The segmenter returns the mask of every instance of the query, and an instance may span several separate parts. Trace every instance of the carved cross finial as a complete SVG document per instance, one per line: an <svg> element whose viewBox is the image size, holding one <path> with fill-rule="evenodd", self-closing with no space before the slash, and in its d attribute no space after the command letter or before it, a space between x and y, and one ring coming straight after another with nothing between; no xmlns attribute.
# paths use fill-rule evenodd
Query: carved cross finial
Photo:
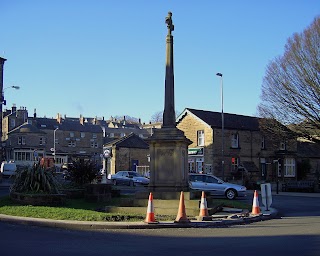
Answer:
<svg viewBox="0 0 320 256"><path fill-rule="evenodd" d="M168 12L168 16L166 18L165 22L167 25L168 31L168 35L171 35L171 32L174 31L174 25L172 23L172 13L170 12Z"/></svg>

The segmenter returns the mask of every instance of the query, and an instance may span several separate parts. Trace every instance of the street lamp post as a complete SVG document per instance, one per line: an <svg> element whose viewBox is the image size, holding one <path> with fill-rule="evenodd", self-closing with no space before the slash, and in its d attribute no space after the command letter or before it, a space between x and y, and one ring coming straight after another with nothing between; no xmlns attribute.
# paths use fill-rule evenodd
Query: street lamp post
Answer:
<svg viewBox="0 0 320 256"><path fill-rule="evenodd" d="M216 75L220 77L221 95L221 115L222 131L222 162L221 160L222 166L222 180L224 180L224 120L223 103L223 77L222 73L217 73Z"/></svg>
<svg viewBox="0 0 320 256"><path fill-rule="evenodd" d="M3 85L1 80L1 86L0 84L1 91L0 108L0 140L1 156L1 160L3 160L3 152L2 137L3 133L2 129L3 115L3 105L6 105L6 101L4 97L4 91L9 88L12 88L18 90L21 88L18 86L10 86L3 88Z"/></svg>
<svg viewBox="0 0 320 256"><path fill-rule="evenodd" d="M54 139L54 143L53 141L54 145L54 151L53 149L54 153L54 166L56 163L56 131L60 128L56 128L54 131L54 137L53 135Z"/></svg>

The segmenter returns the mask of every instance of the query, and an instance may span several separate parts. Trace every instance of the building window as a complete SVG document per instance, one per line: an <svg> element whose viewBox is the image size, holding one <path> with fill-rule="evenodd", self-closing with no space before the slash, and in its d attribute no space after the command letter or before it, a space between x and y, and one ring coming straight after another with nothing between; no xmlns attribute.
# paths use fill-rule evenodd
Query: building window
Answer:
<svg viewBox="0 0 320 256"><path fill-rule="evenodd" d="M69 141L68 146L69 147L75 147L76 146L76 142L74 141Z"/></svg>
<svg viewBox="0 0 320 256"><path fill-rule="evenodd" d="M262 137L261 140L261 149L265 149L265 137Z"/></svg>
<svg viewBox="0 0 320 256"><path fill-rule="evenodd" d="M74 132L70 132L70 138L73 138L74 136Z"/></svg>
<svg viewBox="0 0 320 256"><path fill-rule="evenodd" d="M280 142L280 150L286 150L286 143L287 142L284 141Z"/></svg>
<svg viewBox="0 0 320 256"><path fill-rule="evenodd" d="M44 137L40 137L39 140L39 145L45 145L45 138Z"/></svg>
<svg viewBox="0 0 320 256"><path fill-rule="evenodd" d="M95 141L91 142L91 148L98 148L98 142L93 142Z"/></svg>
<svg viewBox="0 0 320 256"><path fill-rule="evenodd" d="M120 136L121 137L123 137L127 135L125 133L121 133Z"/></svg>
<svg viewBox="0 0 320 256"><path fill-rule="evenodd" d="M204 132L203 130L199 130L198 132L197 130L197 140L198 144L196 145L200 146L204 146Z"/></svg>
<svg viewBox="0 0 320 256"><path fill-rule="evenodd" d="M114 137L114 133L110 133L110 138L113 138Z"/></svg>
<svg viewBox="0 0 320 256"><path fill-rule="evenodd" d="M285 158L284 161L284 177L295 177L295 159L293 158Z"/></svg>
<svg viewBox="0 0 320 256"><path fill-rule="evenodd" d="M92 136L93 139L96 139L97 138L97 134L93 133Z"/></svg>
<svg viewBox="0 0 320 256"><path fill-rule="evenodd" d="M239 137L238 133L234 133L236 134L232 134L231 141L231 147L234 148L239 148Z"/></svg>
<svg viewBox="0 0 320 256"><path fill-rule="evenodd" d="M199 173L203 173L203 158L197 158L196 161L196 172Z"/></svg>
<svg viewBox="0 0 320 256"><path fill-rule="evenodd" d="M16 128L15 127L16 122L15 121L17 120L14 119L10 119L10 129Z"/></svg>
<svg viewBox="0 0 320 256"><path fill-rule="evenodd" d="M81 138L85 138L85 133L83 132L81 132L80 135Z"/></svg>
<svg viewBox="0 0 320 256"><path fill-rule="evenodd" d="M189 172L191 173L195 173L195 162L193 160L189 160L188 162L189 168Z"/></svg>
<svg viewBox="0 0 320 256"><path fill-rule="evenodd" d="M261 158L260 160L261 174L262 178L264 178L265 180L266 176L266 160L265 158Z"/></svg>
<svg viewBox="0 0 320 256"><path fill-rule="evenodd" d="M19 136L18 139L18 144L21 145L25 145L26 143L25 141L25 137L23 136Z"/></svg>
<svg viewBox="0 0 320 256"><path fill-rule="evenodd" d="M16 151L14 154L14 159L17 161L32 161L33 152L27 151Z"/></svg>
<svg viewBox="0 0 320 256"><path fill-rule="evenodd" d="M232 157L231 160L231 165L232 171L236 171L238 168L239 163L239 159L235 157Z"/></svg>

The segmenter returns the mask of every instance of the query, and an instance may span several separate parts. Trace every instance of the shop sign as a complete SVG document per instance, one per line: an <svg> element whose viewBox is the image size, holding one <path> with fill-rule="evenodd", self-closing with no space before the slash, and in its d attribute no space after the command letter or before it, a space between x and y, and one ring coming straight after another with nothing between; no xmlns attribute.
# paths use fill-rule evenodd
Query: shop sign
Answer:
<svg viewBox="0 0 320 256"><path fill-rule="evenodd" d="M203 148L188 148L188 155L195 156L203 155L204 153Z"/></svg>

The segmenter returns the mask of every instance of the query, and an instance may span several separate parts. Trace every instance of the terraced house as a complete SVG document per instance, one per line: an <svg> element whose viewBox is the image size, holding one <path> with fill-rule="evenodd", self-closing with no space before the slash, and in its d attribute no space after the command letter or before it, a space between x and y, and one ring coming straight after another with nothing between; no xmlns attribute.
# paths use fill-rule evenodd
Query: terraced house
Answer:
<svg viewBox="0 0 320 256"><path fill-rule="evenodd" d="M189 147L188 158L189 168L189 172L200 172L211 173L226 180L237 180L241 181L247 185L260 181L274 181L279 180L284 181L288 179L296 179L297 175L297 143L296 139L279 138L275 142L271 136L267 136L260 130L259 118L255 117L224 113L224 129L222 129L222 113L186 108L177 119L177 127L185 133L185 136L193 142Z"/></svg>
<svg viewBox="0 0 320 256"><path fill-rule="evenodd" d="M125 137L133 133L141 139L149 137L149 132L139 123L128 122L124 116L122 121L111 117L109 121L102 118L84 118L82 115L78 118L64 116L57 114L56 118L37 117L35 110L33 117L28 117L28 112L26 108L22 107L18 110L15 105L11 109L4 110L3 117L2 128L3 134L2 138L4 149L4 154L3 159L15 161L18 166L30 165L42 157L54 158L55 162L58 167L74 158L82 158L93 159L102 166L103 144Z"/></svg>
<svg viewBox="0 0 320 256"><path fill-rule="evenodd" d="M33 163L42 157L46 157L55 158L56 165L59 166L63 163L68 162L72 157L77 157L93 159L98 161L102 152L103 142L103 132L101 126L85 122L83 118L63 118L58 113L57 118L38 118L35 113L33 117L29 117L26 108L16 109L14 106L10 111L6 111L3 120L3 135L2 140L4 144L5 154L5 159L15 161L18 166L25 166Z"/></svg>

